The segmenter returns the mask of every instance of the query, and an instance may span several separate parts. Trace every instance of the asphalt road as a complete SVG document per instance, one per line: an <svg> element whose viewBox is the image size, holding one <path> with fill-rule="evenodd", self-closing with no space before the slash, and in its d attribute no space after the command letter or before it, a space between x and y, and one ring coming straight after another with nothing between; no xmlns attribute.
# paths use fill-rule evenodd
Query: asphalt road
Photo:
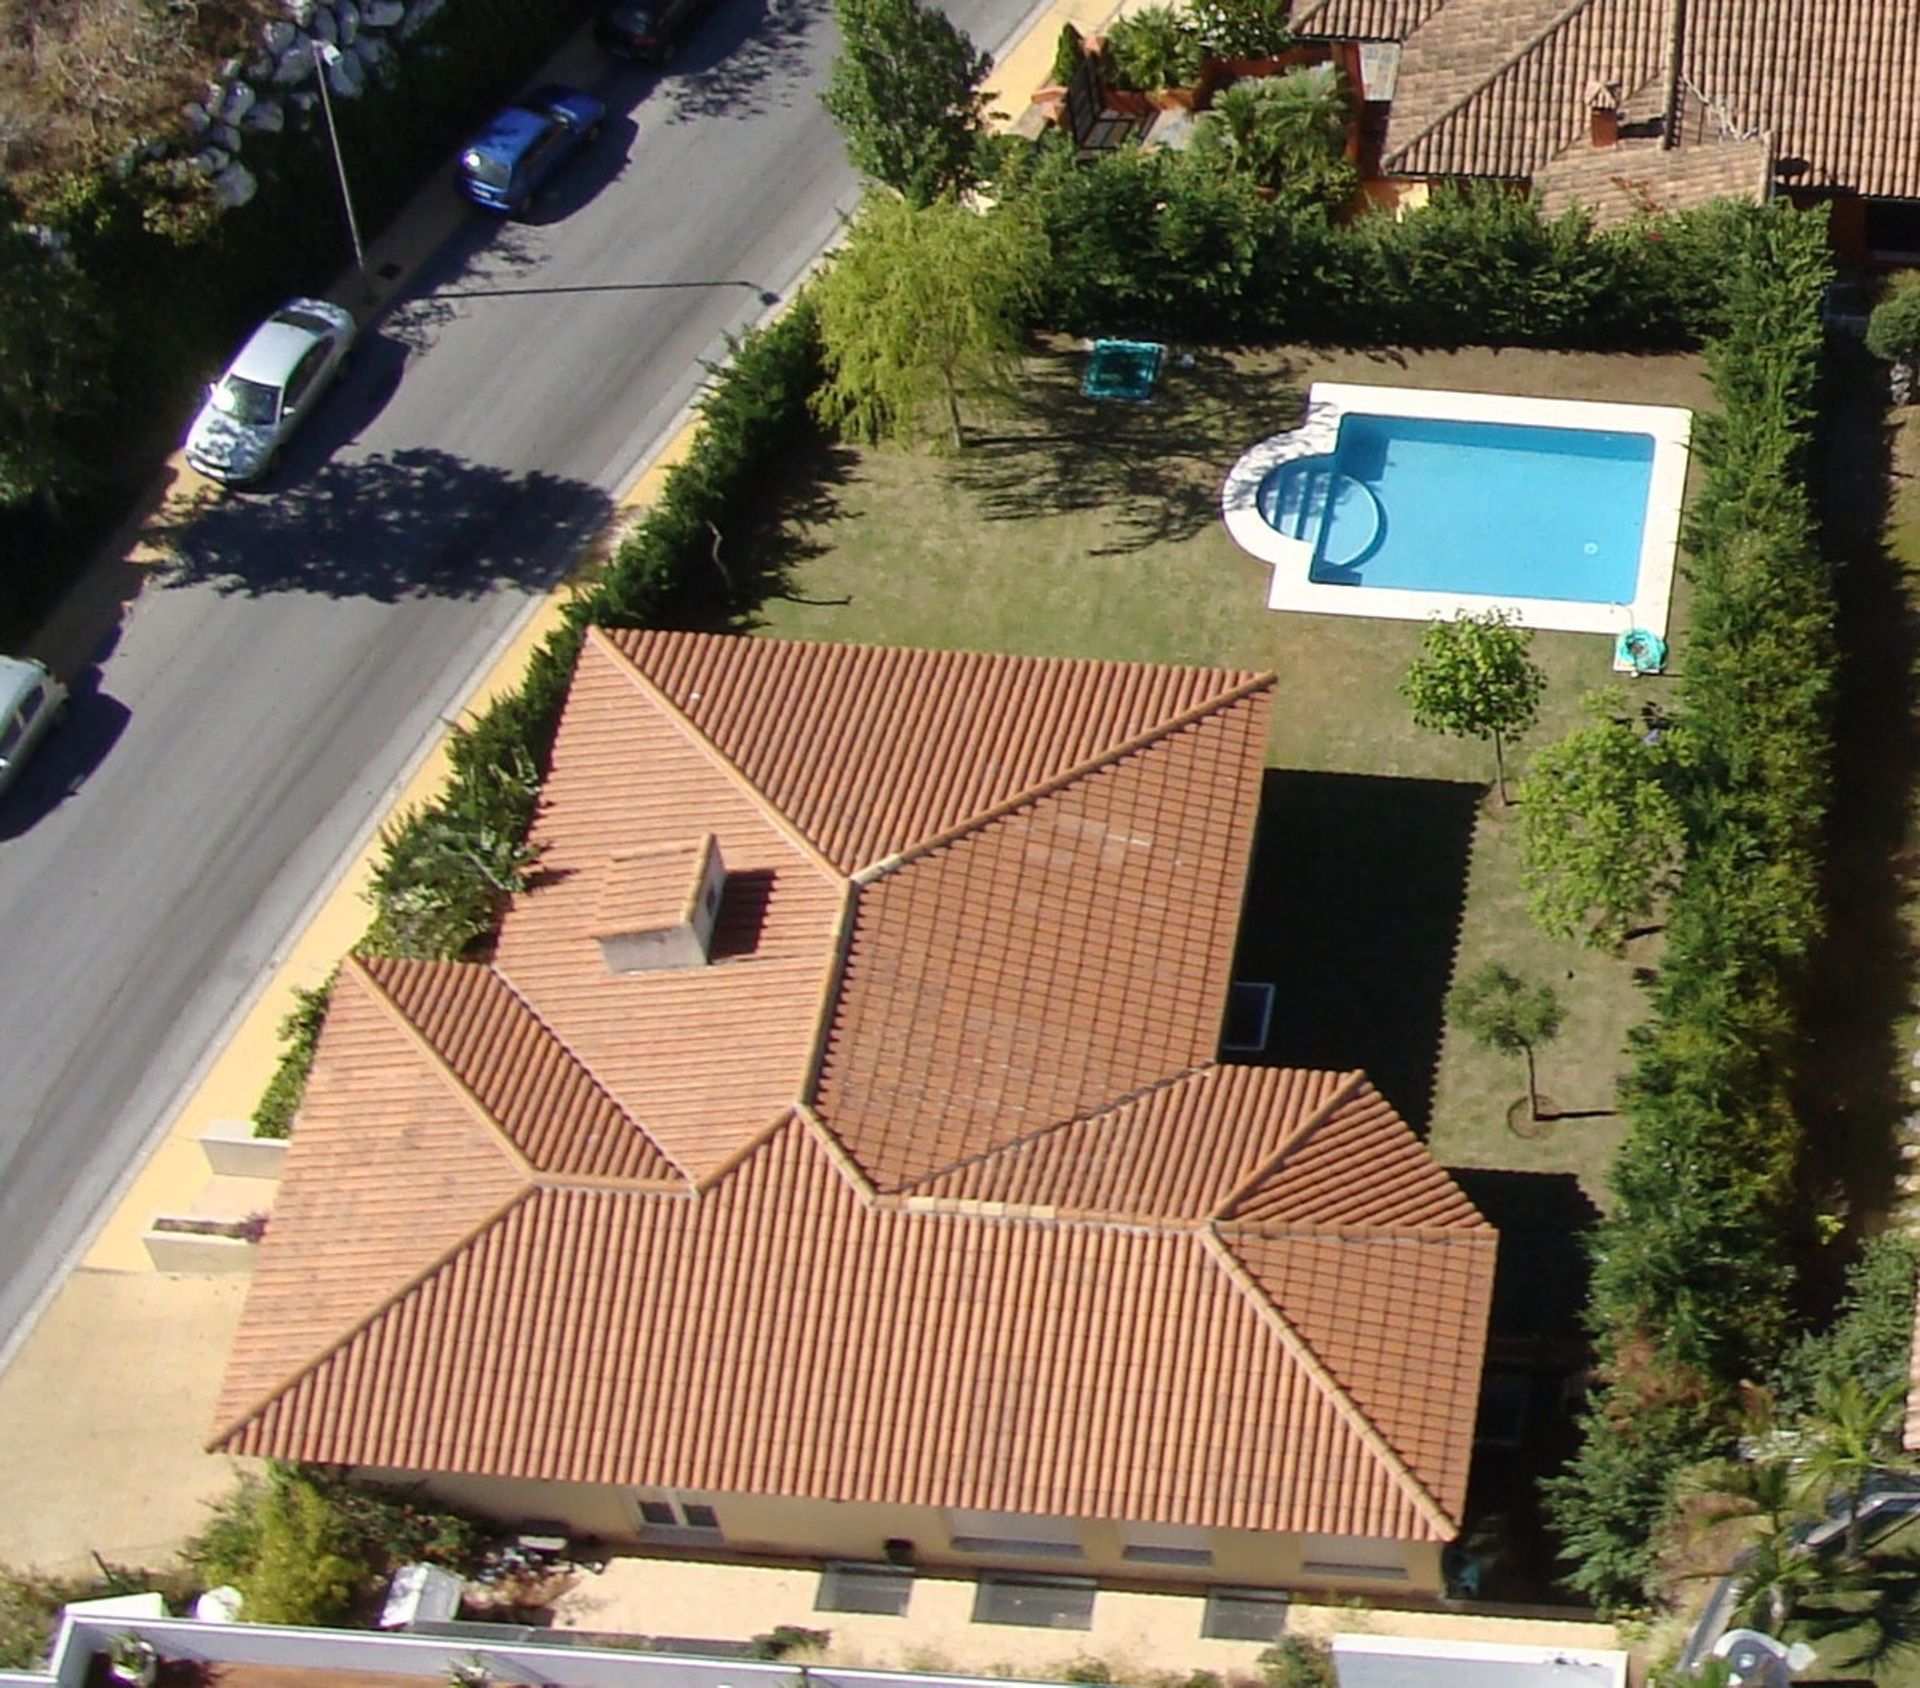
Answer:
<svg viewBox="0 0 1920 1688"><path fill-rule="evenodd" d="M855 196L838 138L816 98L835 46L827 0L723 0L686 41L668 75L609 65L579 44L558 65L611 102L609 133L523 224L469 214L374 327L268 493L228 499L178 538L179 568L151 584L75 686L72 719L0 803L0 1361L207 1055L475 672L611 511L614 494L699 385L700 364L793 284ZM983 46L996 49L1021 20L1028 0L953 0L948 11Z"/></svg>

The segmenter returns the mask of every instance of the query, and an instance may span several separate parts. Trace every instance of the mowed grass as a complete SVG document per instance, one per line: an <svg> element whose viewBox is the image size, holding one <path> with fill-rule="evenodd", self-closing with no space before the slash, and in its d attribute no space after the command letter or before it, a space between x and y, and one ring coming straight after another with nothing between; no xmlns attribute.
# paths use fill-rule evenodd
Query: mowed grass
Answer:
<svg viewBox="0 0 1920 1688"><path fill-rule="evenodd" d="M1329 380L1706 407L1709 397L1698 360L1505 351L1391 354L1289 349L1175 360L1150 405L1094 404L1077 395L1082 357L1064 348L1031 360L1014 413L975 419L975 439L957 456L832 448L796 470L776 544L783 589L760 605L756 630L781 637L1272 669L1277 679L1262 830L1238 975L1274 980L1280 1009L1271 1059L1368 1069L1448 1164L1575 1176L1596 1201L1621 1127L1611 1113L1625 1035L1645 1006L1631 973L1652 956L1599 954L1542 937L1525 915L1511 816L1491 800L1492 747L1417 730L1398 688L1422 638L1419 624L1267 611L1268 569L1232 543L1219 519L1219 489L1229 465L1253 441L1297 424L1309 384ZM1509 1128L1509 1107L1525 1088L1518 1061L1479 1050L1444 1026L1439 1002L1448 981L1490 959L1554 986L1567 1006L1565 1030L1540 1059L1541 1088L1571 1115L1526 1135ZM1583 694L1615 683L1606 638L1539 633L1532 651L1550 677L1542 723L1509 759L1522 772L1527 752L1578 722ZM1634 701L1666 698L1668 680L1639 681ZM1673 626L1684 629L1684 586Z"/></svg>

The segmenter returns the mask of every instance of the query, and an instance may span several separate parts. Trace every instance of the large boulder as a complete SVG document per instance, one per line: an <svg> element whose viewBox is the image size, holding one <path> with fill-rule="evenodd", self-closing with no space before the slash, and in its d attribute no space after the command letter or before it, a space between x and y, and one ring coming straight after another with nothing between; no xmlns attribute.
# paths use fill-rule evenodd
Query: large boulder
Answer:
<svg viewBox="0 0 1920 1688"><path fill-rule="evenodd" d="M328 45L337 45L339 41L339 28L331 8L323 5L315 8L309 27L313 39Z"/></svg>
<svg viewBox="0 0 1920 1688"><path fill-rule="evenodd" d="M325 67L330 90L335 96L345 99L356 99L364 93L367 85L367 69L363 61L352 52L346 52Z"/></svg>
<svg viewBox="0 0 1920 1688"><path fill-rule="evenodd" d="M333 10L339 43L343 47L352 45L358 34L361 20L359 10L354 0L334 0Z"/></svg>
<svg viewBox="0 0 1920 1688"><path fill-rule="evenodd" d="M360 0L359 8L361 25L367 29L390 29L400 23L406 15L406 7L402 0Z"/></svg>
<svg viewBox="0 0 1920 1688"><path fill-rule="evenodd" d="M317 7L317 0L284 0L284 8L291 21L301 30L310 29Z"/></svg>
<svg viewBox="0 0 1920 1688"><path fill-rule="evenodd" d="M446 0L408 0L404 21L400 26L400 33L403 38L411 38L440 12Z"/></svg>
<svg viewBox="0 0 1920 1688"><path fill-rule="evenodd" d="M261 41L267 50L277 56L283 54L294 45L300 33L295 24L284 19L270 19L261 28Z"/></svg>
<svg viewBox="0 0 1920 1688"><path fill-rule="evenodd" d="M241 126L244 130L261 133L277 133L283 129L286 121L284 108L277 99L264 99L259 101L249 110Z"/></svg>
<svg viewBox="0 0 1920 1688"><path fill-rule="evenodd" d="M210 126L213 119L206 106L196 101L185 104L181 109L183 122L189 134L195 137L204 134Z"/></svg>
<svg viewBox="0 0 1920 1688"><path fill-rule="evenodd" d="M271 79L276 85L289 86L311 78L316 60L314 44L310 37L302 35L278 59Z"/></svg>
<svg viewBox="0 0 1920 1688"><path fill-rule="evenodd" d="M241 124L248 113L258 102L258 94L246 81L235 81L229 85L218 109L218 118L221 123L232 125Z"/></svg>
<svg viewBox="0 0 1920 1688"><path fill-rule="evenodd" d="M246 205L255 195L258 187L257 180L245 165L236 161L230 164L213 178L210 191L213 203L221 209L231 209Z"/></svg>

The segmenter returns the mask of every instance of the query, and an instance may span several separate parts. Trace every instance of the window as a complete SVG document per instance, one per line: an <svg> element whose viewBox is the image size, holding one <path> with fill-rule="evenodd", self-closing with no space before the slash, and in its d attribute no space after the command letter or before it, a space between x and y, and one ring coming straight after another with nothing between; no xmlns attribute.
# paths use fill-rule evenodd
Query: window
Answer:
<svg viewBox="0 0 1920 1688"><path fill-rule="evenodd" d="M1092 1628L1097 1586L1091 1579L982 1575L977 1582L972 1621L982 1623L1084 1630Z"/></svg>
<svg viewBox="0 0 1920 1688"><path fill-rule="evenodd" d="M1234 1588L1215 1588L1208 1591L1201 1629L1203 1637L1215 1639L1270 1642L1279 1640L1284 1631L1288 1606L1287 1596L1276 1591Z"/></svg>
<svg viewBox="0 0 1920 1688"><path fill-rule="evenodd" d="M284 406L288 411L298 407L307 395L329 352L331 343L324 340L310 349L298 362L288 380L284 395Z"/></svg>
<svg viewBox="0 0 1920 1688"><path fill-rule="evenodd" d="M897 1616L906 1615L914 1587L914 1573L906 1567L875 1563L832 1562L820 1575L814 1610Z"/></svg>
<svg viewBox="0 0 1920 1688"><path fill-rule="evenodd" d="M1303 1537L1302 1573L1307 1576L1342 1580L1406 1581L1408 1576L1403 1547L1400 1542L1379 1538L1324 1536Z"/></svg>
<svg viewBox="0 0 1920 1688"><path fill-rule="evenodd" d="M1123 1559L1132 1563L1207 1567L1213 1563L1210 1535L1206 1530L1189 1526L1134 1522L1122 1524Z"/></svg>
<svg viewBox="0 0 1920 1688"><path fill-rule="evenodd" d="M721 1532L717 1513L711 1505L690 1499L673 1490L651 1490L636 1492L633 1502L643 1533L650 1535L657 1533L693 1534L705 1537L718 1537Z"/></svg>
<svg viewBox="0 0 1920 1688"><path fill-rule="evenodd" d="M956 1552L1022 1557L1077 1558L1083 1556L1076 1529L1064 1520L1024 1514L953 1509L948 1515L951 1544Z"/></svg>

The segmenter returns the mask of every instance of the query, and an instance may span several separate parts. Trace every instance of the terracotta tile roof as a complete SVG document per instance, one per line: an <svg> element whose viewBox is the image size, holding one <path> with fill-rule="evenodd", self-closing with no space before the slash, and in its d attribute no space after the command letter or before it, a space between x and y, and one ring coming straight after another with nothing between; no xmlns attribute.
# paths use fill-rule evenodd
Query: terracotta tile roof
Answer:
<svg viewBox="0 0 1920 1688"><path fill-rule="evenodd" d="M1871 196L1920 198L1920 107L1910 95L1920 76L1920 14L1904 0L1687 0L1679 36L1680 92L1694 110L1682 114L1682 151L1770 140L1775 158L1798 161L1795 187L1839 187ZM1448 0L1404 21L1396 95L1382 155L1388 174L1528 179L1584 138L1591 84L1658 91L1651 116L1664 114L1674 57L1674 0ZM1374 34L1381 20L1365 0L1336 0L1301 14L1316 34ZM1747 159L1725 158L1672 182L1674 192L1698 193L1715 170L1729 174L1744 197L1750 191Z"/></svg>
<svg viewBox="0 0 1920 1688"><path fill-rule="evenodd" d="M1211 1059L1217 1048L1259 791L1268 695L1240 684L1191 721L861 886L814 1107L854 1157L885 1190L1097 1109Z"/></svg>
<svg viewBox="0 0 1920 1688"><path fill-rule="evenodd" d="M1402 41L1446 0L1304 0L1293 7L1290 22L1294 34L1313 38Z"/></svg>
<svg viewBox="0 0 1920 1688"><path fill-rule="evenodd" d="M876 653L682 635L591 636L562 720L539 818L540 880L508 912L492 965L371 961L344 969L222 1396L219 1439L231 1451L349 1464L1433 1540L1459 1526L1494 1235L1361 1076L1218 1067L1213 1057L1262 767L1269 681L1257 676ZM711 829L728 871L711 965L640 975L609 973L591 933L615 863ZM834 733L793 717L852 709L870 726L837 766L803 767ZM931 728L917 712L978 682L1020 726L955 705ZM922 768L897 743L920 729L936 734ZM750 705L755 664L783 707ZM789 816L749 773L779 784Z"/></svg>
<svg viewBox="0 0 1920 1688"><path fill-rule="evenodd" d="M1773 174L1773 148L1769 138L1667 148L1653 141L1624 143L1604 150L1577 145L1545 165L1532 179L1544 213L1554 217L1576 206L1587 208L1598 228L1619 226L1654 211L1681 210L1724 198L1759 204L1768 197Z"/></svg>
<svg viewBox="0 0 1920 1688"><path fill-rule="evenodd" d="M656 929L689 921L713 840L709 833L699 838L625 852L612 857L598 876L600 900L596 915L597 934Z"/></svg>

